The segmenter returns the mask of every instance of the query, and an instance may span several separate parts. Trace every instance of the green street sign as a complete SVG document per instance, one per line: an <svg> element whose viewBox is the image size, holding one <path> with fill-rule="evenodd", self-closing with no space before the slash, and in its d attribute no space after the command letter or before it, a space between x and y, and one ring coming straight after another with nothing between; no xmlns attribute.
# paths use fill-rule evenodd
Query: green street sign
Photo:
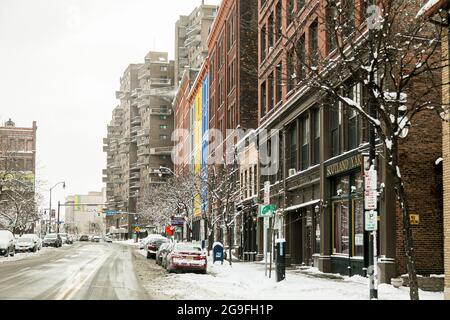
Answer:
<svg viewBox="0 0 450 320"><path fill-rule="evenodd" d="M273 217L277 209L276 205L261 205L260 207L260 211L259 213L260 217Z"/></svg>

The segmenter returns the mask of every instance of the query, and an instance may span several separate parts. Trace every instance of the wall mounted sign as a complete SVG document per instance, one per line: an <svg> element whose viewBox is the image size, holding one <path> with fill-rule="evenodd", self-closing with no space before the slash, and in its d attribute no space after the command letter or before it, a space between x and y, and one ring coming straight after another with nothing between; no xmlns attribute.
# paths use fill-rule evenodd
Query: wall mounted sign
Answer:
<svg viewBox="0 0 450 320"><path fill-rule="evenodd" d="M414 226L416 226L420 225L420 215L416 213L412 213L411 215L410 213L410 224Z"/></svg>
<svg viewBox="0 0 450 320"><path fill-rule="evenodd" d="M327 177L331 177L357 168L362 166L363 162L362 156L359 154L349 158L345 159L339 162L329 165L326 167L326 171Z"/></svg>

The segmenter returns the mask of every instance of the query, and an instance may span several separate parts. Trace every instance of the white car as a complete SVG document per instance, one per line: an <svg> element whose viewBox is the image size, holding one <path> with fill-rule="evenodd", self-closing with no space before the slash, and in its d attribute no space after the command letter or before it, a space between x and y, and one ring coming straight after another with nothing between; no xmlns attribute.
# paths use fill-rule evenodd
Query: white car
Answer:
<svg viewBox="0 0 450 320"><path fill-rule="evenodd" d="M4 255L6 257L15 255L15 248L16 240L14 236L10 231L6 230L0 230L0 255Z"/></svg>
<svg viewBox="0 0 450 320"><path fill-rule="evenodd" d="M20 251L25 251L36 252L42 248L42 243L40 239L37 235L31 234L25 234L16 240L15 249L15 251L19 252Z"/></svg>
<svg viewBox="0 0 450 320"><path fill-rule="evenodd" d="M37 245L37 249L40 250L42 249L42 240L38 235L34 234L26 234L22 235L22 238L32 238L33 240Z"/></svg>
<svg viewBox="0 0 450 320"><path fill-rule="evenodd" d="M139 246L141 250L144 250L147 246L148 242L152 239L159 238L166 238L159 234L152 234L147 237L143 239L140 240L140 244Z"/></svg>

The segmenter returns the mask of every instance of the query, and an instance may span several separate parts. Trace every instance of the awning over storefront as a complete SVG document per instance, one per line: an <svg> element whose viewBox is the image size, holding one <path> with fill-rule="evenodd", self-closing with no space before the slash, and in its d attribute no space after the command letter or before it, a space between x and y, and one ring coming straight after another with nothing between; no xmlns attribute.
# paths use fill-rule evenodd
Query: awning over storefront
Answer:
<svg viewBox="0 0 450 320"><path fill-rule="evenodd" d="M284 212L288 212L298 210L307 207L315 205L320 203L321 200L312 200L312 201L298 205L292 206L285 209L284 208Z"/></svg>

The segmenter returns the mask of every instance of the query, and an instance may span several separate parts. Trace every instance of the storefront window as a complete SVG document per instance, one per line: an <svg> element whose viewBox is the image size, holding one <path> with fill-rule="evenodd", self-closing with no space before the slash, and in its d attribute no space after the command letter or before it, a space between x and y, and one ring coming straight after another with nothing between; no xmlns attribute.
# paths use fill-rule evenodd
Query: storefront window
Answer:
<svg viewBox="0 0 450 320"><path fill-rule="evenodd" d="M364 256L364 202L362 199L358 199L353 202L354 208L354 222L355 226L354 245L354 256L360 257Z"/></svg>
<svg viewBox="0 0 450 320"><path fill-rule="evenodd" d="M316 254L320 254L321 237L320 222L320 212L317 212L315 215L314 224L315 222L314 235L315 235L314 252Z"/></svg>
<svg viewBox="0 0 450 320"><path fill-rule="evenodd" d="M344 201L338 201L333 204L334 218L334 253L339 254L349 254L349 212L348 207Z"/></svg>

